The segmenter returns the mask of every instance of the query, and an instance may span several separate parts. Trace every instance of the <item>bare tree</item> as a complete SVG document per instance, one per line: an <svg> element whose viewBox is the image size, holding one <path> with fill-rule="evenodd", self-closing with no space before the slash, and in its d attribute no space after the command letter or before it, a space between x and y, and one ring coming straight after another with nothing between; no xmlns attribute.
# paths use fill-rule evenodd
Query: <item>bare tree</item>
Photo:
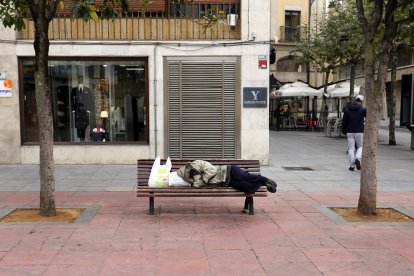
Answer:
<svg viewBox="0 0 414 276"><path fill-rule="evenodd" d="M412 22L414 18L413 5L412 0L376 0L370 1L356 0L359 21L364 34L365 47L364 52L365 59L364 63L367 112L366 125L364 137L361 178L360 187L360 195L358 205L358 213L364 215L375 215L377 203L377 185L376 164L378 133L379 124L387 74L387 69L392 43L397 34L398 27L406 22ZM377 39L379 39L381 47L378 55L376 52ZM402 10L409 10L404 16Z"/></svg>
<svg viewBox="0 0 414 276"><path fill-rule="evenodd" d="M49 24L55 16L58 8L64 9L64 2L61 0L3 0L0 4L0 19L5 27L13 27L17 30L21 30L25 28L25 19L33 20L35 28L35 37L33 45L35 52L35 81L37 112L37 116L39 119L39 133L40 155L39 163L40 185L40 201L39 214L43 216L52 216L56 215L55 197L54 195L55 189L55 166L53 154L53 120L51 108L51 97L49 85L48 62L50 41L48 36ZM81 17L86 21L90 19L99 20L98 11L102 19L107 19L118 15L116 10L120 11L124 13L128 10L128 1L124 0L103 0L101 5L95 6L94 1L88 0L75 0L71 2L72 4L72 13L73 17Z"/></svg>
<svg viewBox="0 0 414 276"><path fill-rule="evenodd" d="M396 103L396 97L395 86L396 82L397 64L397 51L395 43L393 43L390 51L391 59L391 76L390 95L391 105L390 103L389 124L389 145L396 145L395 126Z"/></svg>
<svg viewBox="0 0 414 276"><path fill-rule="evenodd" d="M390 52L391 54L390 58L391 62L391 71L390 94L389 122L389 145L396 145L395 127L396 113L396 87L397 71L398 65L397 63L399 50L403 49L410 50L414 50L414 22L408 22L403 25L399 24L397 37L393 40L392 47ZM404 9L399 17L409 17L409 14L405 14L413 11L409 9Z"/></svg>

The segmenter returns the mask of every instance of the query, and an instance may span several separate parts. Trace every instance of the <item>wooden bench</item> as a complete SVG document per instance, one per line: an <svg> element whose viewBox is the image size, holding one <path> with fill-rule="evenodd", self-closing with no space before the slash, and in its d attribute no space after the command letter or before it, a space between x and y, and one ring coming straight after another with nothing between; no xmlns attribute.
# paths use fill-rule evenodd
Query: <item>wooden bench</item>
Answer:
<svg viewBox="0 0 414 276"><path fill-rule="evenodd" d="M253 194L246 194L236 189L228 187L209 188L207 187L198 188L190 187L172 187L160 188L148 187L148 180L154 160L155 159L139 159L137 165L137 169L138 173L137 178L138 182L137 189L137 197L149 197L149 214L154 215L154 198L157 197L245 197L244 210L248 210L249 215L254 215L254 208L253 197L267 197L267 188L264 186ZM254 174L260 174L260 164L258 160L221 159L210 160L208 159L202 159L214 165L237 165L244 170ZM192 159L171 159L172 165L172 171L176 171L187 163L193 161ZM161 164L165 164L165 159L161 160Z"/></svg>

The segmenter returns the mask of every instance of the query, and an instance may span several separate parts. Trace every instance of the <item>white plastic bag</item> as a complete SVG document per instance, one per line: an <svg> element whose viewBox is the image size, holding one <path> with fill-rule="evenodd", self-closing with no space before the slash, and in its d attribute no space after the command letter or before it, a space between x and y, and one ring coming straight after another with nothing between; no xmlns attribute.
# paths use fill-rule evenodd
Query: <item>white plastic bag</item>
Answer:
<svg viewBox="0 0 414 276"><path fill-rule="evenodd" d="M170 171L172 166L171 161L169 157L164 165L160 165L160 158L161 157L157 156L152 167L150 175L148 182L148 186L151 187L168 187L169 177Z"/></svg>
<svg viewBox="0 0 414 276"><path fill-rule="evenodd" d="M184 187L191 186L191 184L187 182L177 174L177 171L176 171L169 173L169 186Z"/></svg>

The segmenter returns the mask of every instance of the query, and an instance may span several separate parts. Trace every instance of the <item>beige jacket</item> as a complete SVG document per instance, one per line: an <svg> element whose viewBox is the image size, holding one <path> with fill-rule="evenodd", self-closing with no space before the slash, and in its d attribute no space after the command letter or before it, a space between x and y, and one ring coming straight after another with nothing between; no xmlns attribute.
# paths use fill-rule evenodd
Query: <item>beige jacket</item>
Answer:
<svg viewBox="0 0 414 276"><path fill-rule="evenodd" d="M176 173L186 181L190 183L195 187L212 186L228 186L229 179L229 175L230 165L225 165L215 166L208 162L203 160L197 160L190 162L180 168Z"/></svg>

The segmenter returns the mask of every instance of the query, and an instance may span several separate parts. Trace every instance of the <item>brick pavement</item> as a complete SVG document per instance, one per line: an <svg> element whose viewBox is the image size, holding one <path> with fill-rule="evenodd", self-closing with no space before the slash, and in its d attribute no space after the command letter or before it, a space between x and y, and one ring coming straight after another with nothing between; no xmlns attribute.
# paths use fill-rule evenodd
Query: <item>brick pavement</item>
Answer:
<svg viewBox="0 0 414 276"><path fill-rule="evenodd" d="M134 197L135 166L57 166L56 202L58 206L95 206L95 212L86 223L54 224L0 224L0 275L246 275L414 275L414 224L372 223L343 223L327 215L322 208L332 205L355 206L358 200L360 173L347 171L346 140L327 138L321 133L293 132L271 132L271 164L262 168L263 174L276 179L280 190L266 198L255 198L257 213L254 217L241 213L243 198L179 198L155 199L160 215L150 216L145 213L148 206L147 199ZM403 130L398 130L397 139L404 142L395 147L386 146L386 130L381 130L378 154L378 206L397 206L414 213L414 151L410 150L407 138L409 134ZM0 166L0 209L38 205L37 166ZM314 169L310 171L288 171L285 167L302 167Z"/></svg>

